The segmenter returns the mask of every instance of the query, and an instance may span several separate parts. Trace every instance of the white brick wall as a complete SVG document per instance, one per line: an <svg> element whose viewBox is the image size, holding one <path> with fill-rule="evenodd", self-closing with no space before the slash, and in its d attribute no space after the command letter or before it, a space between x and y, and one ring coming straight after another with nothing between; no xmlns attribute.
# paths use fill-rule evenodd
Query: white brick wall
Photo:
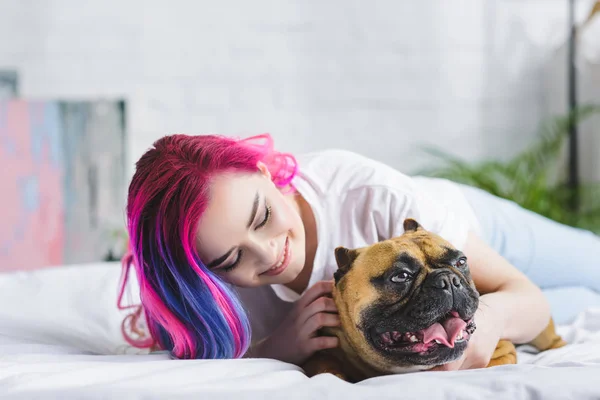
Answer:
<svg viewBox="0 0 600 400"><path fill-rule="evenodd" d="M25 97L50 98L125 97L129 102L130 166L155 139L167 133L220 133L244 136L269 131L282 150L298 152L333 146L356 150L410 172L429 163L414 147L423 144L433 144L470 159L492 156L504 157L527 144L547 109L543 100L546 90L540 73L551 49L564 39L566 0L392 0L371 2L340 0L216 0L94 0L0 0L0 67L16 67L21 74L21 92ZM590 1L579 1L579 16L583 14Z"/></svg>

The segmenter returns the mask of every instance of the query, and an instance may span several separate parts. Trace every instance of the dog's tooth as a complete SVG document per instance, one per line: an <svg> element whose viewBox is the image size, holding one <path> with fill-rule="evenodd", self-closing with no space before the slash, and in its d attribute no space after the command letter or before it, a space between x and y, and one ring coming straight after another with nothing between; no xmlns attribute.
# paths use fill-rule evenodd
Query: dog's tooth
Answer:
<svg viewBox="0 0 600 400"><path fill-rule="evenodd" d="M435 338L435 342L438 344L442 344L441 341L440 341L436 339Z"/></svg>
<svg viewBox="0 0 600 400"><path fill-rule="evenodd" d="M392 337L394 341L396 341L403 336L402 335L400 332L395 331L393 332L392 333Z"/></svg>
<svg viewBox="0 0 600 400"><path fill-rule="evenodd" d="M419 341L419 340L414 334L409 337L410 342L414 343Z"/></svg>
<svg viewBox="0 0 600 400"><path fill-rule="evenodd" d="M381 335L381 336L384 343L389 344L393 342L390 335L390 332L387 332Z"/></svg>

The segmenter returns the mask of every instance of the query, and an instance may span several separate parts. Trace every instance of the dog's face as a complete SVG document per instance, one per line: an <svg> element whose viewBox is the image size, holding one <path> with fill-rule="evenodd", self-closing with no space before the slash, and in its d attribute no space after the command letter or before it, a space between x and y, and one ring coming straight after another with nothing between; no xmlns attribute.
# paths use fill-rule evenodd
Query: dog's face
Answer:
<svg viewBox="0 0 600 400"><path fill-rule="evenodd" d="M336 283L333 293L346 337L357 354L364 361L382 371L394 373L427 369L459 359L467 346L471 334L475 328L473 317L478 307L479 295L472 281L465 255L440 237L423 229L415 220L407 219L404 223L405 233L399 237L359 249L337 248L335 253L339 269L335 274Z"/></svg>

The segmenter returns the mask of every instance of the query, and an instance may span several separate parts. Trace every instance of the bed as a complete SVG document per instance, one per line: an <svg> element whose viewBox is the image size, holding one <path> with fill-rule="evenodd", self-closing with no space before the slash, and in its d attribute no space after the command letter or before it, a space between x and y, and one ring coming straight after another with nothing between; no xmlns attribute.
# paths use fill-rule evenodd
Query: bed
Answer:
<svg viewBox="0 0 600 400"><path fill-rule="evenodd" d="M119 263L98 263L0 274L0 399L14 399L125 398L129 399L230 398L315 398L474 399L600 399L600 309L589 309L581 314L573 324L558 327L560 332L569 343L567 347L536 355L527 347L519 348L519 364L479 370L448 372L429 372L373 378L352 386L327 373L308 379L299 368L290 364L266 359L220 360L172 360L164 353L152 354L129 347L121 336L120 325L124 314L115 308L115 299L120 272Z"/></svg>

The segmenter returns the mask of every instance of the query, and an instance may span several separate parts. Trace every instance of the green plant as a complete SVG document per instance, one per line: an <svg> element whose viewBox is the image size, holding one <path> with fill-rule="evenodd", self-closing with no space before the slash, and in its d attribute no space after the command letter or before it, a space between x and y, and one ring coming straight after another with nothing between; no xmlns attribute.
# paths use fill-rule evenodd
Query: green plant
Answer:
<svg viewBox="0 0 600 400"><path fill-rule="evenodd" d="M585 105L564 116L555 117L543 124L539 134L539 138L534 144L511 159L504 162L493 160L474 163L469 163L454 156L431 147L425 148L426 152L442 161L442 166L419 172L423 175L444 178L483 189L497 196L511 200L530 210L562 223L600 233L600 183L583 183L575 188L568 188L565 183L566 171L562 156L571 123L577 124L595 114L600 113L600 106ZM571 205L571 200L575 195L579 196L579 206L575 210Z"/></svg>

